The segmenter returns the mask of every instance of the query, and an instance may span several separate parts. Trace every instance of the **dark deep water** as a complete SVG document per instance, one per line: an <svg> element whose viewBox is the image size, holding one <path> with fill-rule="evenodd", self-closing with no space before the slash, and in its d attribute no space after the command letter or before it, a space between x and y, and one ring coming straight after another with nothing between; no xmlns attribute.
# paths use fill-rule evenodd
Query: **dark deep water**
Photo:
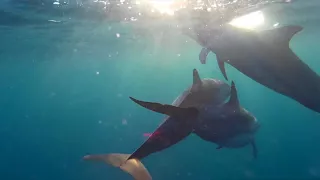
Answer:
<svg viewBox="0 0 320 180"><path fill-rule="evenodd" d="M209 77L224 80L211 53L207 64L203 65L198 61L199 45L172 29L166 29L162 21L144 21L136 25L106 19L100 9L85 3L81 6L71 5L77 1L69 1L70 7L57 8L48 1L38 1L8 0L0 2L0 30L1 34L0 53L0 104L0 180L75 180L132 179L120 170L101 163L83 162L82 157L87 154L118 152L131 153L147 139L142 134L152 132L162 121L163 115L145 110L131 102L128 97L132 96L147 100L170 103L186 88L192 83L192 69L197 68L202 78ZM250 148L216 150L216 145L204 141L193 135L176 145L166 150L149 156L143 161L155 180L171 179L200 180L227 179L320 179L320 131L320 115L304 107L290 99L262 86L228 65L228 76L236 82L241 104L256 116L262 125L256 137L259 154L257 161L252 159ZM319 39L320 1L314 0L297 0L289 5L281 5L263 10L267 22L300 25L305 28L291 40L290 46L299 57L320 75Z"/></svg>

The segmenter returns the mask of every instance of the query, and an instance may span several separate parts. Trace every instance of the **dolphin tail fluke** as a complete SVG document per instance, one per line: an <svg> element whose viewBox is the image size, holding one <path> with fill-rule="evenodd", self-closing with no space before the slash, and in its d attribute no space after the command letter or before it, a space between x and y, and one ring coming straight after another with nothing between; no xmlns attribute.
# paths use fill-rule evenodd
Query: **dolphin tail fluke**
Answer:
<svg viewBox="0 0 320 180"><path fill-rule="evenodd" d="M90 155L84 156L83 160L94 161L101 161L118 168L129 174L136 180L152 180L152 178L148 171L139 159L131 159L127 160L130 156L132 154L130 154L110 153L112 154L100 154Z"/></svg>

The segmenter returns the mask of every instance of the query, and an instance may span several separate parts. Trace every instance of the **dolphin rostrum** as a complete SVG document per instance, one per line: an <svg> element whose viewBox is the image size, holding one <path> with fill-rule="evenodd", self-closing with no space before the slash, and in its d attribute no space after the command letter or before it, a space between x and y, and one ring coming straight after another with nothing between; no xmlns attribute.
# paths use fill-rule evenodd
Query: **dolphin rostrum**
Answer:
<svg viewBox="0 0 320 180"><path fill-rule="evenodd" d="M195 68L193 71L193 85L182 93L172 104L172 106L168 105L161 106L159 103L154 106L146 103L146 108L168 115L165 120L139 148L132 154L122 154L118 153L104 154L88 155L83 158L86 160L92 160L103 161L115 167L118 167L130 174L137 180L150 180L151 177L148 171L140 161L140 160L149 155L167 148L179 142L192 133L194 125L198 112L190 107L199 107L205 105L218 105L224 102L230 95L230 86L222 81L214 79L200 79L198 72ZM132 98L130 99L143 106L143 102ZM179 106L183 109L178 109Z"/></svg>
<svg viewBox="0 0 320 180"><path fill-rule="evenodd" d="M224 77L228 80L227 74L225 68L225 63L229 64L241 72L257 82L281 94L291 98L313 111L320 112L320 77L291 50L289 46L290 41L294 35L303 29L301 26L291 25L261 31L249 30L238 28L231 25L226 25L218 29L200 28L195 27L196 36L190 36L203 47L199 55L200 60L204 65L209 51L215 52L218 65Z"/></svg>

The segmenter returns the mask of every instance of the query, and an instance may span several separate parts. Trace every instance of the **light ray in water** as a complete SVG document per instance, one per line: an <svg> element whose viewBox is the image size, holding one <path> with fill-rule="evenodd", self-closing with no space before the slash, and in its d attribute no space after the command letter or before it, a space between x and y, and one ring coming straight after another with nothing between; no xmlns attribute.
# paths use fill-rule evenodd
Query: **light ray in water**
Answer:
<svg viewBox="0 0 320 180"><path fill-rule="evenodd" d="M256 11L240 17L238 17L232 20L229 24L230 24L237 27L247 29L255 29L260 26L264 24L264 16L262 12L260 11Z"/></svg>
<svg viewBox="0 0 320 180"><path fill-rule="evenodd" d="M155 9L156 9L162 14L174 15L174 11L171 6L174 2L174 0L160 1L162 0L151 0L150 2Z"/></svg>
<svg viewBox="0 0 320 180"><path fill-rule="evenodd" d="M173 16L175 10L179 9L185 5L187 5L186 4L185 0L139 0L135 2L137 3L135 4L148 4L152 7L151 12L158 11L160 14Z"/></svg>

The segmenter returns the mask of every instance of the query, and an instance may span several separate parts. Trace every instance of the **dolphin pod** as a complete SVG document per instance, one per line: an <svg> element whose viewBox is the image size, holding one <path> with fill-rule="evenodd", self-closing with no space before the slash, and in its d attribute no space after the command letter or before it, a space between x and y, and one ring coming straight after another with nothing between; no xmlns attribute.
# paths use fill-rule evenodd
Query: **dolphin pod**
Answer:
<svg viewBox="0 0 320 180"><path fill-rule="evenodd" d="M252 147L252 154L256 159L258 152L254 137L260 126L256 118L249 112L240 105L235 84L231 81L231 87L225 83L221 81L213 79L201 79L198 72L195 68L193 71L193 84L178 97L171 105L152 102L143 101L130 97L133 102L149 110L166 115L165 121L160 125L144 143L131 154L113 153L88 155L83 158L86 160L101 161L121 169L125 172L130 174L135 180L152 180L151 175L141 161L146 157L152 154L166 149L176 144L186 138L192 133L198 136L202 139L213 143L217 145L217 149L226 148L240 148L248 145ZM191 36L203 47L199 55L199 60L205 65L208 53L212 51L216 54L219 67L226 80L229 80L223 63L228 63L249 77L267 87L279 93L292 98L307 107L315 111L320 112L320 98L317 97L320 91L320 77L313 71L294 54L289 46L289 41L294 35L303 29L299 26L288 26L262 31L253 31L241 29L227 25L221 28L210 30L205 33L199 28L196 36Z"/></svg>
<svg viewBox="0 0 320 180"><path fill-rule="evenodd" d="M231 25L225 25L218 28L202 27L204 28L194 27L194 34L190 33L186 34L203 47L199 55L199 59L203 65L206 63L206 59L209 52L214 52L221 72L227 81L228 79L225 67L226 62L250 78L274 91L290 98L298 102L304 106L316 112L320 112L320 77L290 49L289 44L292 37L303 29L301 26L291 25L260 31L248 30L235 27Z"/></svg>
<svg viewBox="0 0 320 180"><path fill-rule="evenodd" d="M253 156L257 157L257 149L254 140L254 135L259 126L255 117L251 115L248 111L241 107L238 98L236 88L233 81L231 87L225 83L221 81L213 79L200 79L198 72L195 68L193 71L193 84L170 105L143 101L130 97L133 102L145 108L155 112L167 115L164 121L140 147L131 154L112 153L106 154L96 154L84 156L84 160L97 161L101 161L121 169L125 172L130 174L135 180L152 180L151 175L142 163L141 160L153 153L158 152L170 147L184 139L192 133L197 135L204 140L212 142L218 145L216 149L225 148L239 148L248 145L252 145L253 149ZM229 96L229 101L225 102Z"/></svg>
<svg viewBox="0 0 320 180"><path fill-rule="evenodd" d="M144 101L129 97L136 104L149 110L166 115L165 121L160 125L144 143L131 154L116 153L87 155L83 159L88 160L101 161L118 168L131 175L135 180L152 180L151 175L141 161L146 157L152 154L166 149L185 139L192 133L204 140L217 144L217 149L226 148L239 148L251 145L253 157L257 158L258 150L255 141L255 134L261 126L256 118L244 108L240 104L235 83L231 81L231 87L222 81L211 79L200 79L198 71L193 69L193 84L182 93L171 105ZM255 81L271 89L298 102L313 111L320 112L320 77L290 49L289 44L292 37L303 29L301 26L290 25L262 31L256 31L237 28L230 25L226 25L222 27L207 29L211 27L194 27L194 34L187 34L203 47L199 55L199 59L202 64L206 63L208 53L212 52L216 54L218 65L225 79L228 80L225 63L229 64Z"/></svg>
<svg viewBox="0 0 320 180"><path fill-rule="evenodd" d="M148 155L148 153L154 153L151 151L160 151L161 149L165 149L181 140L190 133L188 127L182 127L186 124L180 124L184 121L176 121L174 117L169 116L164 119L164 123L160 125L157 129L137 151L131 155L132 154L122 154L118 153L102 154L88 155L84 157L85 160L96 161L102 161L115 167L118 167L124 171L130 174L137 180L147 180L152 179L148 171L140 161L141 160L133 159L128 160L129 157L133 155L140 158L140 159ZM214 79L208 78L201 79L197 70L194 68L192 75L193 82L191 86L186 89L182 94L175 99L172 105L180 107L190 107L201 106L206 104L217 105L223 103L230 95L230 86L222 81ZM160 132L169 132L167 133L162 133L161 136L155 136ZM170 144L165 143L161 144L160 140L166 142L170 142ZM154 139L157 140L156 143L152 143ZM156 149L148 149L150 147L158 148ZM179 132L177 136L173 133ZM160 137L163 139L158 139L155 137ZM143 152L147 149L149 152Z"/></svg>

